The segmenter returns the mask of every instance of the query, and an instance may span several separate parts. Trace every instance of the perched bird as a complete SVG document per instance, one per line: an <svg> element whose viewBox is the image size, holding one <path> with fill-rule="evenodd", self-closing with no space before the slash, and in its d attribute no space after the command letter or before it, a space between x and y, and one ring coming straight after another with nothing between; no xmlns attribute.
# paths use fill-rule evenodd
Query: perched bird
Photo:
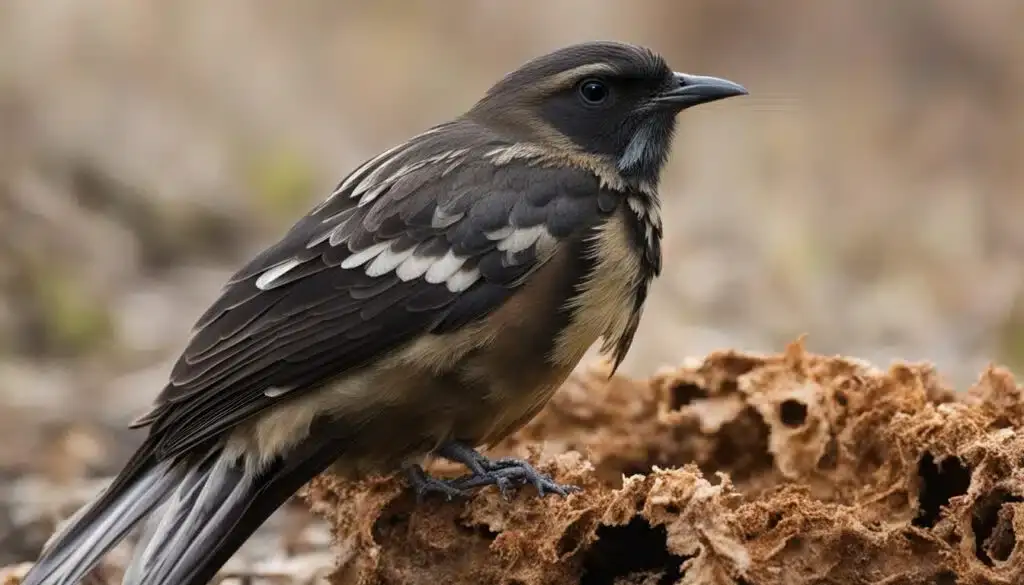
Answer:
<svg viewBox="0 0 1024 585"><path fill-rule="evenodd" d="M347 476L403 471L418 494L459 495L478 485L534 485L542 493L571 491L517 458L489 459L475 449L498 441L534 417L598 337L617 367L631 346L651 280L661 271L658 185L680 110L747 92L742 86L723 79L673 72L660 55L646 48L618 42L586 42L536 58L497 82L470 110L364 162L279 240L235 273L199 322L152 409L132 425L149 427L148 437L109 487L54 535L23 584L68 585L76 583L137 524L146 519L149 537L137 546L123 582L150 585L200 585L207 582L262 522L307 481L329 467ZM448 481L427 475L420 463L432 455L463 463L470 473Z"/></svg>

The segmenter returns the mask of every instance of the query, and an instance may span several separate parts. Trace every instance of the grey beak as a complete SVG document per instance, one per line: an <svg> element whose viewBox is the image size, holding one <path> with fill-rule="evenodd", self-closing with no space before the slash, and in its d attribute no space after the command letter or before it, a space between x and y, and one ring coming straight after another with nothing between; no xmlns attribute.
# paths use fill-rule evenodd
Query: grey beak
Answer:
<svg viewBox="0 0 1024 585"><path fill-rule="evenodd" d="M745 95L749 93L744 87L736 83L725 79L708 76L693 75L675 72L674 77L675 84L655 99L656 103L674 106L682 109L734 96Z"/></svg>

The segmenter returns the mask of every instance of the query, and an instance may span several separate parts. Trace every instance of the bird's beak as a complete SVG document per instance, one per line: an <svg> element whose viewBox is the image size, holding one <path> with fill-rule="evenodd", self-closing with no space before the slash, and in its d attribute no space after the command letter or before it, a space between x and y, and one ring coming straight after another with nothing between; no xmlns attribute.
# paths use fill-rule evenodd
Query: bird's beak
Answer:
<svg viewBox="0 0 1024 585"><path fill-rule="evenodd" d="M675 72L673 76L674 83L665 91L655 98L655 103L682 109L734 96L745 95L749 93L743 86L725 79L708 76L693 75Z"/></svg>

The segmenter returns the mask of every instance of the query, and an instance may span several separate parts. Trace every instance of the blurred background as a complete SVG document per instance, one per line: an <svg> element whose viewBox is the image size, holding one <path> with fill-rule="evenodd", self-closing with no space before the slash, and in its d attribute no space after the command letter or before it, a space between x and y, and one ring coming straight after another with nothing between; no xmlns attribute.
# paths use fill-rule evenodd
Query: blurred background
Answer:
<svg viewBox="0 0 1024 585"><path fill-rule="evenodd" d="M650 45L679 70L727 77L746 85L752 94L685 112L662 192L666 223L665 274L656 284L625 371L637 375L722 347L774 352L803 332L812 352L853 354L885 367L892 359L930 360L959 388L971 383L989 360L1024 369L1024 4L1016 0L861 0L730 0L617 2L355 1L189 0L7 0L0 4L0 483L7 499L32 497L81 477L114 472L142 436L123 429L157 394L194 321L238 264L277 237L360 161L468 108L495 80L525 60L574 41L608 38ZM29 559L38 548L38 536L25 533L25 507L0 507L0 564Z"/></svg>

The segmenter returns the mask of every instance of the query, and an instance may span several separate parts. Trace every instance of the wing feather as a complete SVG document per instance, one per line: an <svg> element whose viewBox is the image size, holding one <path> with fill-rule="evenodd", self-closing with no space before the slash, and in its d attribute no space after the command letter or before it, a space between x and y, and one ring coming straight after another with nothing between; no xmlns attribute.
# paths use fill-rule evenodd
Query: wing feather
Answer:
<svg viewBox="0 0 1024 585"><path fill-rule="evenodd" d="M193 335L150 413L135 426L150 424L157 457L169 457L214 438L265 408L361 366L425 334L449 332L481 318L498 308L553 252L560 241L589 228L612 209L595 176L584 171L531 164L529 159L504 156L498 166L492 153L510 147L478 127L454 125L430 131L364 164L341 182L331 197L292 227L284 237L235 273L213 305L198 319Z"/></svg>

